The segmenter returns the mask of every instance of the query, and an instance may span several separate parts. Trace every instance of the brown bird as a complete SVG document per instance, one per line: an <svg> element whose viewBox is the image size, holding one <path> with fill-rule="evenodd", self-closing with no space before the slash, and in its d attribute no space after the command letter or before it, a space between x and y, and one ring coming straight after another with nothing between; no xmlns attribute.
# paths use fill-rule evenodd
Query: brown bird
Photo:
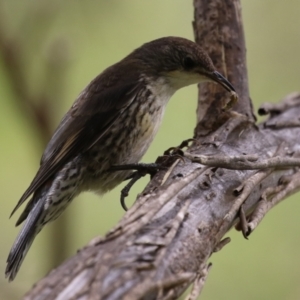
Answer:
<svg viewBox="0 0 300 300"><path fill-rule="evenodd" d="M108 68L95 78L80 94L70 109L63 118L46 148L42 157L40 167L32 182L19 201L12 213L13 214L28 197L33 195L15 225L24 224L10 252L7 260L6 275L10 281L14 279L27 252L35 237L41 230L45 224L56 219L79 193L90 190L102 194L112 189L130 175L131 171L108 172L111 166L138 163L147 150L157 132L162 120L166 106L171 96L180 88L205 81L213 81L221 85L229 91L234 92L234 88L221 74L216 71L210 58L200 46L189 40L177 37L166 37L152 41L141 46L119 62Z"/></svg>

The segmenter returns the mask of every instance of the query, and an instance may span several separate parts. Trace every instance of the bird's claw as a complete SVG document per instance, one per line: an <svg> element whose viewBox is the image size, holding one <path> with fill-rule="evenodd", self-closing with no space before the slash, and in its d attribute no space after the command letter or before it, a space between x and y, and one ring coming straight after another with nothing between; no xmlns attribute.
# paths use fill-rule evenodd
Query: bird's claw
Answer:
<svg viewBox="0 0 300 300"><path fill-rule="evenodd" d="M111 172L116 171L135 170L135 172L132 172L125 180L130 180L126 185L121 191L121 195L120 200L121 205L124 210L127 211L128 209L125 202L125 199L129 194L131 187L141 178L148 174L152 177L156 174L158 170L164 169L167 168L162 165L163 164L155 163L148 163L150 164L142 163L138 163L134 164L116 165L110 167L109 171Z"/></svg>
<svg viewBox="0 0 300 300"><path fill-rule="evenodd" d="M171 147L164 152L164 155L172 156L177 155L182 157L183 156L183 152L182 149L189 146L189 143L197 141L194 139L188 139L183 141L182 142L179 146L175 147Z"/></svg>

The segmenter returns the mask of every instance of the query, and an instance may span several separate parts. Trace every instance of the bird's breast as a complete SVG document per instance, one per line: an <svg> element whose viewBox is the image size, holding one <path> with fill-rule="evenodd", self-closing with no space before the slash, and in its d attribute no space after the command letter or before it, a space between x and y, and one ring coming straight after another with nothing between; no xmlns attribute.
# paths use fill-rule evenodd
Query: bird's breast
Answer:
<svg viewBox="0 0 300 300"><path fill-rule="evenodd" d="M125 164L138 163L148 149L156 134L162 122L167 102L173 93L166 88L159 86L158 88L151 86L146 86L144 90L139 93L128 107L123 112L110 128L105 138L94 146L88 155L93 157L93 163L89 165L90 172L94 179L88 182L86 189L96 190L97 186L101 187L98 192L102 192L110 189L123 180L129 172L113 172L103 173L104 170L108 170L111 165L121 165Z"/></svg>
<svg viewBox="0 0 300 300"><path fill-rule="evenodd" d="M154 111L148 110L147 108L143 109L143 108L139 111L136 117L138 126L134 129L135 133L134 132L135 137L134 142L132 145L132 150L133 160L135 156L139 160L143 156L149 147L155 136L156 135L161 124L165 109L164 106L157 105Z"/></svg>

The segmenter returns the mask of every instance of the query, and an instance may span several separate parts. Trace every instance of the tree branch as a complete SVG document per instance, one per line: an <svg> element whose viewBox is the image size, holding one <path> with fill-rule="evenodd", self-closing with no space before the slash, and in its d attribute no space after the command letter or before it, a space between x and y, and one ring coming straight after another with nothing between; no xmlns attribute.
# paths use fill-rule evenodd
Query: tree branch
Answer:
<svg viewBox="0 0 300 300"><path fill-rule="evenodd" d="M250 155L226 156L213 156L197 155L195 157L192 153L185 152L184 155L185 157L190 159L192 162L196 162L208 166L225 168L235 170L250 170L272 168L277 168L275 169L291 167L300 166L300 158L276 156L274 157L261 160L258 161L259 157L256 155Z"/></svg>

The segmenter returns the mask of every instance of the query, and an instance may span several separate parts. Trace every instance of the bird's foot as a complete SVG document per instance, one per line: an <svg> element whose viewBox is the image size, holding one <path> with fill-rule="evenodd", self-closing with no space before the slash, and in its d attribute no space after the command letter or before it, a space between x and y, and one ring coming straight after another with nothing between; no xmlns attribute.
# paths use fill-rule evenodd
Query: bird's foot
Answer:
<svg viewBox="0 0 300 300"><path fill-rule="evenodd" d="M131 187L141 178L148 174L149 174L151 178L160 170L166 169L167 170L170 163L164 159L166 156L170 156L172 159L176 158L180 159L184 161L184 155L182 149L189 146L189 143L194 142L196 139L188 139L183 141L180 145L176 147L172 147L166 150L161 158L161 162L151 163L137 163L131 164L117 165L111 166L109 171L121 171L136 170L133 172L124 180L130 180L126 185L121 191L120 202L122 207L126 212L128 209L126 205L125 199L129 194Z"/></svg>
<svg viewBox="0 0 300 300"><path fill-rule="evenodd" d="M181 158L183 157L183 153L182 149L188 147L191 142L195 142L197 140L193 139L189 139L182 141L182 142L179 146L175 147L171 147L164 152L164 155L169 156L179 156L179 158Z"/></svg>
<svg viewBox="0 0 300 300"><path fill-rule="evenodd" d="M122 207L126 212L128 209L126 205L125 200L125 199L129 194L129 192L133 185L141 178L148 174L152 177L159 171L159 170L167 168L162 165L163 164L153 163L148 163L150 164L142 163L138 163L134 164L116 165L110 168L110 171L118 171L131 170L135 170L135 172L131 173L125 180L130 180L126 185L121 191L120 202Z"/></svg>

